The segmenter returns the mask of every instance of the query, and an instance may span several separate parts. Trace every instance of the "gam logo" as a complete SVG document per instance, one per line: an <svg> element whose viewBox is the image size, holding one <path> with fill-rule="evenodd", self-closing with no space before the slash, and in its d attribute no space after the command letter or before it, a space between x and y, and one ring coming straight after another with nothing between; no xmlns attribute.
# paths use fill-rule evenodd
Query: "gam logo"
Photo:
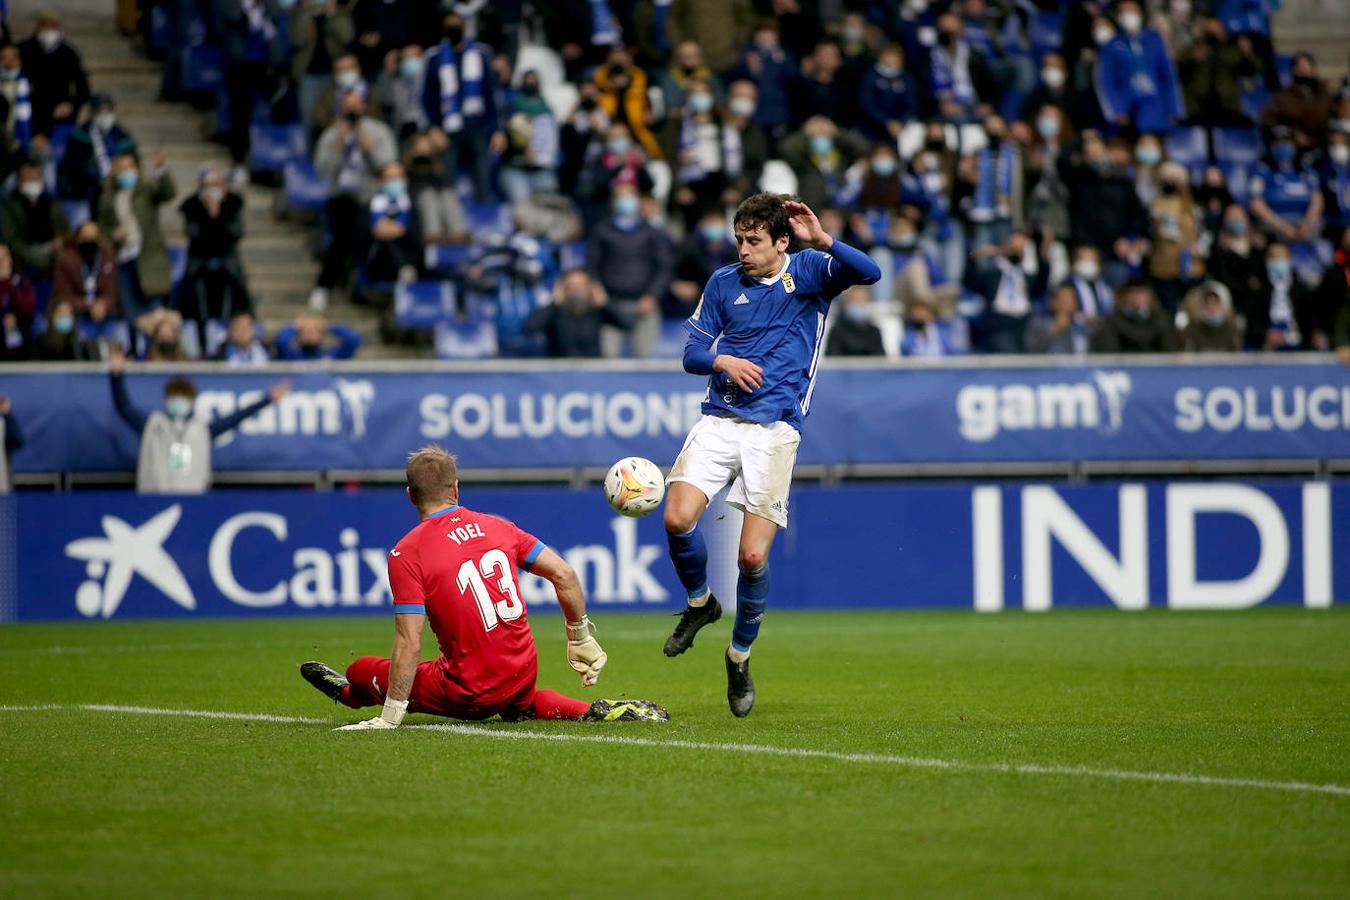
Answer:
<svg viewBox="0 0 1350 900"><path fill-rule="evenodd" d="M375 397L375 386L370 380L335 378L331 389L292 391L278 403L269 405L257 415L241 424L237 431L244 435L273 435L346 436L354 440L363 439L367 430L367 419ZM210 419L227 416L263 398L266 391L260 390L237 392L226 390L204 390L198 396L196 404L197 415ZM234 432L228 432L216 439L215 446L225 446L234 439Z"/></svg>
<svg viewBox="0 0 1350 900"><path fill-rule="evenodd" d="M1125 403L1132 389L1132 380L1128 371L1092 371L1092 381L1040 384L967 385L957 393L956 406L961 436L972 442L989 442L1003 431L1023 430L1092 429L1109 435L1117 433L1122 428Z"/></svg>

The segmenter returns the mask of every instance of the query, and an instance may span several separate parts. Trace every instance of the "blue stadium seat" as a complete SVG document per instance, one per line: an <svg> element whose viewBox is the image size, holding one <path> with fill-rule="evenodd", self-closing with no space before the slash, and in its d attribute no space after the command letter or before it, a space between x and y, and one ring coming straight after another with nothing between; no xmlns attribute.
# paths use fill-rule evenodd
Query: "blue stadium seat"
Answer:
<svg viewBox="0 0 1350 900"><path fill-rule="evenodd" d="M1057 11L1038 10L1031 15L1028 25L1028 33L1033 51L1038 59L1051 52L1057 53L1061 50L1064 25L1064 15Z"/></svg>
<svg viewBox="0 0 1350 900"><path fill-rule="evenodd" d="M185 274L187 255L187 250L186 246L169 245L167 249L171 270L171 280L174 287L180 284Z"/></svg>
<svg viewBox="0 0 1350 900"><path fill-rule="evenodd" d="M1250 182L1252 174L1252 166L1238 163L1220 163L1220 167L1224 173L1228 188L1235 201L1245 204L1250 197Z"/></svg>
<svg viewBox="0 0 1350 900"><path fill-rule="evenodd" d="M684 320L663 320L660 335L653 351L653 358L662 359L678 359L682 358L689 333L683 326Z"/></svg>
<svg viewBox="0 0 1350 900"><path fill-rule="evenodd" d="M1236 128L1215 128L1212 135L1215 160L1221 165L1228 164L1237 164L1249 166L1259 163L1264 152L1260 135L1256 129Z"/></svg>
<svg viewBox="0 0 1350 900"><path fill-rule="evenodd" d="M307 155L305 130L300 124L281 124L254 121L250 126L251 140L250 170L264 172L281 172L290 163L305 159Z"/></svg>
<svg viewBox="0 0 1350 900"><path fill-rule="evenodd" d="M420 281L396 285L394 293L394 308L396 320L401 327L419 329L434 327L437 323L454 318L456 313L456 291L452 281Z"/></svg>
<svg viewBox="0 0 1350 900"><path fill-rule="evenodd" d="M452 317L435 324L434 344L437 359L489 359L497 356L497 340L495 326L490 320L475 316L468 316L463 319Z"/></svg>
<svg viewBox="0 0 1350 900"><path fill-rule="evenodd" d="M1293 54L1279 53L1275 53L1276 69L1279 81L1282 86L1287 86L1291 83L1292 77L1292 68L1294 60Z"/></svg>
<svg viewBox="0 0 1350 900"><path fill-rule="evenodd" d="M322 211L326 204L329 196L329 188L326 182L321 179L308 158L302 158L284 166L284 200L286 209L317 211Z"/></svg>
<svg viewBox="0 0 1350 900"><path fill-rule="evenodd" d="M61 204L72 230L76 229L82 224L90 220L91 216L91 209L88 201L80 200L63 200Z"/></svg>
<svg viewBox="0 0 1350 900"><path fill-rule="evenodd" d="M224 53L221 47L202 44L183 49L183 90L193 93L212 93L218 90L223 84Z"/></svg>
<svg viewBox="0 0 1350 900"><path fill-rule="evenodd" d="M1202 169L1209 161L1209 150L1206 129L1198 126L1175 128L1164 137L1164 146L1167 158L1185 166L1193 172L1198 167Z"/></svg>
<svg viewBox="0 0 1350 900"><path fill-rule="evenodd" d="M498 232L508 234L513 230L509 205L504 203L480 202L469 198L462 201L469 229L473 233Z"/></svg>
<svg viewBox="0 0 1350 900"><path fill-rule="evenodd" d="M53 159L58 165L63 161L67 144L74 127L70 121L61 121L53 123L50 141Z"/></svg>
<svg viewBox="0 0 1350 900"><path fill-rule="evenodd" d="M1260 88L1242 91L1240 98L1241 112L1257 124L1261 121L1261 117L1272 96L1270 92Z"/></svg>
<svg viewBox="0 0 1350 900"><path fill-rule="evenodd" d="M467 265L472 259L476 248L471 244L430 244L425 247L424 256L424 267L431 271L451 273L459 270Z"/></svg>
<svg viewBox="0 0 1350 900"><path fill-rule="evenodd" d="M557 244L557 252L560 272L564 272L577 268L585 268L587 256L587 243L583 240L575 240Z"/></svg>

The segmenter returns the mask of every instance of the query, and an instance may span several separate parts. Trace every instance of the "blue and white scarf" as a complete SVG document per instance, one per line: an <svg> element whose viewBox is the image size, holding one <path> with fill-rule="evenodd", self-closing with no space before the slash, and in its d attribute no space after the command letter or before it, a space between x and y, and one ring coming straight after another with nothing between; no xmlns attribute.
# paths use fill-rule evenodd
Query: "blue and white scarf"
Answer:
<svg viewBox="0 0 1350 900"><path fill-rule="evenodd" d="M372 228L382 219L392 219L398 222L406 229L410 228L411 199L406 193L396 199L391 197L385 190L379 190L371 200L369 209L370 215L370 224Z"/></svg>
<svg viewBox="0 0 1350 900"><path fill-rule="evenodd" d="M1026 274L1022 266L1002 257L996 257L994 261L1000 272L1000 278L991 307L994 313L1017 318L1024 317L1030 313L1030 301Z"/></svg>
<svg viewBox="0 0 1350 900"><path fill-rule="evenodd" d="M972 222L988 222L998 219L1005 219L1010 216L1015 164L1015 150L1009 142L1004 142L999 149L997 158L988 146L980 150L977 159L978 180L974 189L969 217Z"/></svg>
<svg viewBox="0 0 1350 900"><path fill-rule="evenodd" d="M31 97L31 87L27 78L20 73L16 81L12 108L11 112L13 119L13 136L21 149L27 149L31 138L31 118L32 114Z"/></svg>
<svg viewBox="0 0 1350 900"><path fill-rule="evenodd" d="M949 93L957 103L963 106L971 106L975 101L975 94L969 67L970 49L965 43L957 43L954 56L940 46L931 53L931 68L934 92L940 96Z"/></svg>
<svg viewBox="0 0 1350 900"><path fill-rule="evenodd" d="M607 0L590 0L592 27L591 43L596 46L611 46L621 42L621 31L609 7Z"/></svg>
<svg viewBox="0 0 1350 900"><path fill-rule="evenodd" d="M355 133L347 137L343 152L343 159L341 167L337 175L337 189L343 193L360 194L364 186L368 168L365 157ZM356 127L361 127L359 122Z"/></svg>
<svg viewBox="0 0 1350 900"><path fill-rule="evenodd" d="M743 167L743 156L740 134L735 129L712 122L698 123L693 114L687 114L682 121L679 136L679 156L681 164L678 174L680 183L687 184L701 181L710 174L720 172L729 178L738 177ZM720 132L719 159L710 167L699 148L708 138L700 137L700 130L710 125L714 130L714 136L710 139L716 143Z"/></svg>
<svg viewBox="0 0 1350 900"><path fill-rule="evenodd" d="M446 133L457 133L463 129L465 117L479 116L485 112L484 83L486 72L486 60L483 52L474 41L467 42L462 54L458 54L448 41L442 41L438 54L438 73L440 82L442 127Z"/></svg>
<svg viewBox="0 0 1350 900"><path fill-rule="evenodd" d="M100 178L106 178L111 171L112 157L112 151L115 147L109 147L109 142L101 129L91 122L88 129L92 148L98 168Z"/></svg>
<svg viewBox="0 0 1350 900"><path fill-rule="evenodd" d="M1084 315L1099 318L1104 318L1110 314L1113 306L1113 300L1110 289L1102 279L1088 280L1076 275L1072 279L1071 283L1078 297L1080 313Z"/></svg>

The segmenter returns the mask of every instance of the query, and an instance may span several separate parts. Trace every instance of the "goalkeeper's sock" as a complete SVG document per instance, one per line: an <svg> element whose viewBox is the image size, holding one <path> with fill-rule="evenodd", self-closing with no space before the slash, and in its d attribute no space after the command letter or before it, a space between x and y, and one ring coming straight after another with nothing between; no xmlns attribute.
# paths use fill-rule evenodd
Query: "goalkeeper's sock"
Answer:
<svg viewBox="0 0 1350 900"><path fill-rule="evenodd" d="M672 562L679 578L687 592L689 605L697 607L706 604L709 596L707 581L707 548L701 531L696 524L689 532L678 534L667 532L668 543Z"/></svg>
<svg viewBox="0 0 1350 900"><path fill-rule="evenodd" d="M591 708L589 703L564 696L551 690L541 689L536 691L532 703L532 710L535 718L539 720L578 720Z"/></svg>
<svg viewBox="0 0 1350 900"><path fill-rule="evenodd" d="M737 605L731 645L733 650L748 655L751 646L758 634L764 613L770 584L768 563L749 571L742 565L737 584Z"/></svg>

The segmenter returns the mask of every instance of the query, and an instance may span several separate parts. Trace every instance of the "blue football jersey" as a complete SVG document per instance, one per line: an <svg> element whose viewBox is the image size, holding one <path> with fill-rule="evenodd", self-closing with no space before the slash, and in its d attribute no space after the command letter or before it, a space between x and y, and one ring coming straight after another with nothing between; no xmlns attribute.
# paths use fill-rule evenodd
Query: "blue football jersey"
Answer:
<svg viewBox="0 0 1350 900"><path fill-rule="evenodd" d="M810 408L830 301L843 290L864 279L828 254L809 248L787 255L786 267L772 280L744 276L738 263L722 267L711 275L699 304L685 325L694 339L719 340L716 352L753 361L763 369L761 388L748 395L722 373L712 373L702 408L705 413L730 414L759 423L786 421L799 431Z"/></svg>

